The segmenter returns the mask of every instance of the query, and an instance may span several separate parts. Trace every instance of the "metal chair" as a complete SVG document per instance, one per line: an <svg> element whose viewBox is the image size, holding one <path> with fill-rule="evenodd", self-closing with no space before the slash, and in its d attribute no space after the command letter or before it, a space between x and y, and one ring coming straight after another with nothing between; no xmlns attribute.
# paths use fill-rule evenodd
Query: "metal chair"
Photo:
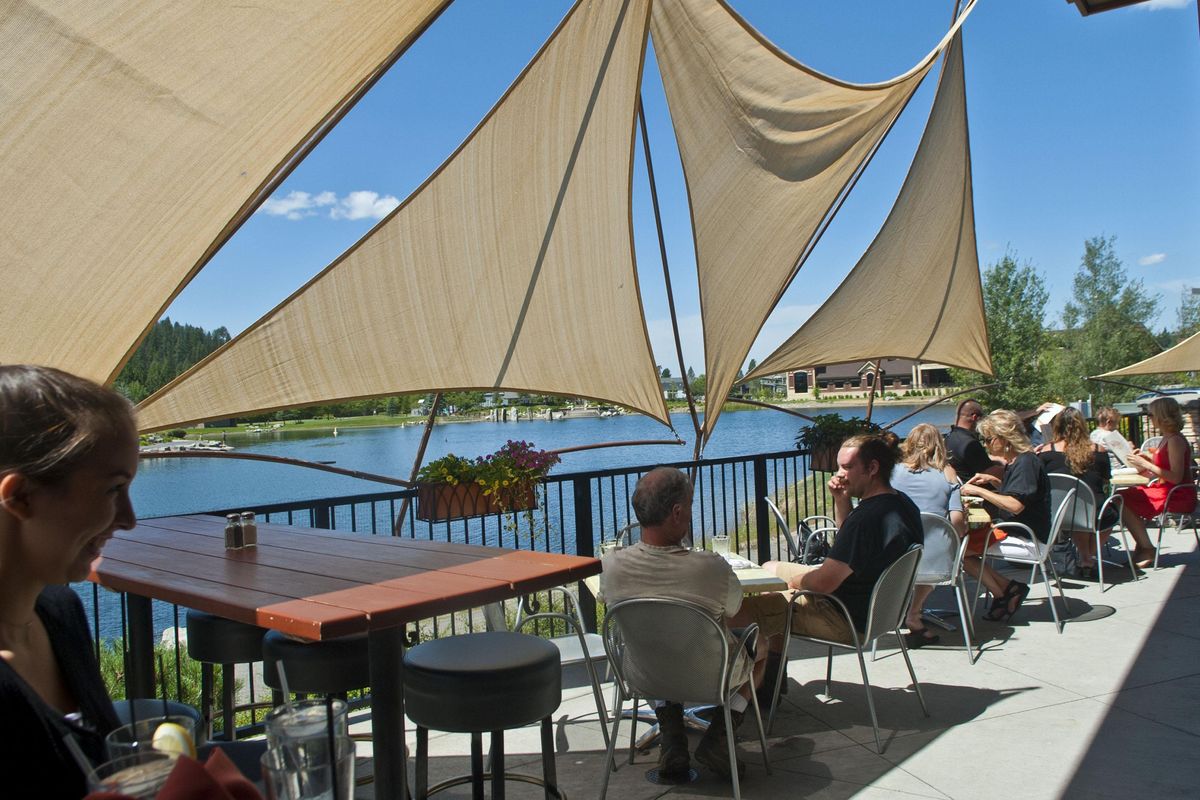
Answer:
<svg viewBox="0 0 1200 800"><path fill-rule="evenodd" d="M953 588L964 639L964 645L970 664L976 661L971 640L973 625L971 617L966 610L968 605L962 567L962 563L968 542L966 537L960 538L954 528L946 517L928 512L921 512L924 534L923 550L914 581L914 585L949 586Z"/></svg>
<svg viewBox="0 0 1200 800"><path fill-rule="evenodd" d="M1102 548L1102 534L1096 524L1106 509L1116 506L1118 513L1118 524L1113 527L1119 527L1119 513L1122 500L1119 495L1114 495L1106 500L1100 512L1096 513L1096 496L1088 485L1074 476L1061 473L1049 473L1053 499L1056 491L1061 495L1074 488L1075 494L1070 509L1063 523L1064 530L1069 533L1087 533L1096 537L1097 567L1101 591L1104 592L1104 562L1100 555ZM1132 560L1132 552L1128 546L1123 526L1120 530L1129 562L1130 571L1136 579L1137 573Z"/></svg>
<svg viewBox="0 0 1200 800"><path fill-rule="evenodd" d="M1040 542L1029 527L1021 523L1011 521L996 523L994 527L1006 531L1017 531L1020 535L1016 537L1011 536L987 548L981 557L981 570L986 567L988 557L999 557L1011 563L1030 566L1030 585L1040 569L1047 592L1047 597L1058 632L1062 633L1064 626L1053 600L1053 592L1049 579L1049 573L1053 573L1064 608L1067 608L1060 578L1050 556L1055 544L1061 539L1064 522L1071 510L1075 495L1075 488L1064 491L1051 485L1052 504L1056 508L1047 542ZM974 614L975 602L971 610ZM974 599L977 604L978 593Z"/></svg>
<svg viewBox="0 0 1200 800"><path fill-rule="evenodd" d="M521 633L526 626L543 620L563 622L572 633L562 636L550 637L549 641L559 650L561 667L565 667L582 663L587 670L605 744L608 736L608 714L596 666L597 662L608 662L603 639L600 634L586 632L576 595L564 586L548 588L550 609L543 611L533 606L530 598L523 598L519 603L515 620L510 631ZM488 629L498 631L510 630L505 609L505 603L491 603L483 609ZM561 604L561 610L554 609L556 596Z"/></svg>
<svg viewBox="0 0 1200 800"><path fill-rule="evenodd" d="M792 531L781 511L769 497L763 498L774 517L778 532L782 535L788 550L788 560L794 563L809 564L814 562L815 555L824 545L824 552L828 550L830 532L836 534L837 529L834 520L826 516L818 515L806 517L800 522L796 532Z"/></svg>
<svg viewBox="0 0 1200 800"><path fill-rule="evenodd" d="M610 605L603 624L603 636L608 658L617 676L617 702L608 743L601 797L605 799L610 775L615 768L614 753L624 701L628 698L649 698L692 704L713 704L722 706L727 736L734 799L740 800L740 787L737 773L736 750L729 703L741 687L750 683L752 694L749 704L754 711L765 769L770 773L763 721L753 692L751 652L757 639L758 629L753 623L745 629L734 644L723 625L700 606L678 600L659 598L636 598Z"/></svg>
<svg viewBox="0 0 1200 800"><path fill-rule="evenodd" d="M804 590L797 591L789 605L788 626L789 635L785 640L782 660L786 665L791 639L801 639L826 645L828 649L825 693L828 697L831 680L833 651L835 647L855 651L858 659L878 753L883 753L876 714L864 654L866 647L881 636L891 633L896 636L924 715L930 716L921 689L910 659L904 637L899 630L903 623L912 598L916 575L922 552L922 545L914 545L883 572L872 591L865 630L861 635L854 625L848 610L842 601L834 595ZM828 640L793 632L791 625L797 597L812 596L830 601L844 616L852 635L852 643ZM773 727L785 670L780 670L773 692L768 729Z"/></svg>
<svg viewBox="0 0 1200 800"><path fill-rule="evenodd" d="M1189 480L1173 487L1168 493L1163 511L1159 515L1154 565L1154 569L1157 570L1163 530L1168 520L1173 522L1177 531L1182 533L1186 525L1190 525L1197 542L1198 549L1200 549L1200 531L1197 527L1197 518L1200 514L1196 509L1190 512L1175 512L1169 511L1173 498L1191 493L1195 494L1200 487Z"/></svg>

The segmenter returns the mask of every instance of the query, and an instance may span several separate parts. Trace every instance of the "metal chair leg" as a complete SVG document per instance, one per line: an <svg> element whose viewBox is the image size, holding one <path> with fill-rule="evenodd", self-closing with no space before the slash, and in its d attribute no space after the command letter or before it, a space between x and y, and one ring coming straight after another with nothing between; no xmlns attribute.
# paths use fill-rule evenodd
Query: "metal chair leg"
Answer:
<svg viewBox="0 0 1200 800"><path fill-rule="evenodd" d="M966 605L965 588L960 584L956 584L954 587L963 634L966 652L969 663L973 665L976 661L971 640L971 619L966 613Z"/></svg>
<svg viewBox="0 0 1200 800"><path fill-rule="evenodd" d="M921 688L910 659L907 646L902 636L897 628L895 632L899 641L900 649L905 661L923 712L926 717L930 716Z"/></svg>
<svg viewBox="0 0 1200 800"><path fill-rule="evenodd" d="M830 695L832 668L833 646L828 646L827 669L825 687L825 694L828 698Z"/></svg>
<svg viewBox="0 0 1200 800"><path fill-rule="evenodd" d="M606 751L605 767L600 794L600 800L606 800L606 796L610 775L616 769L615 762L615 749L623 707L623 697L618 689L614 710L611 733ZM631 727L635 727L635 723L631 721Z"/></svg>
<svg viewBox="0 0 1200 800"><path fill-rule="evenodd" d="M555 797L561 796L558 789L556 770L552 721L550 717L546 717L541 722L541 741L543 760L543 778L546 800L550 800L552 789Z"/></svg>
<svg viewBox="0 0 1200 800"><path fill-rule="evenodd" d="M771 769L767 753L767 747L763 722L760 709L757 700L757 691L751 681L751 700L750 704L753 709L758 731L760 744L764 766L767 773L771 774ZM781 672L783 668L781 664Z"/></svg>
<svg viewBox="0 0 1200 800"><path fill-rule="evenodd" d="M877 752L882 755L883 749L880 738L876 712L874 704L865 660L861 649L856 649L856 653L859 663L862 676L864 689L872 722Z"/></svg>
<svg viewBox="0 0 1200 800"><path fill-rule="evenodd" d="M593 695L597 708L603 740L606 747L608 743L607 716L607 711L597 672L593 660L589 657L585 659L585 664L592 686Z"/></svg>
<svg viewBox="0 0 1200 800"><path fill-rule="evenodd" d="M1063 624L1060 620L1053 596L1053 588L1050 583L1048 574L1043 563L1038 565L1041 569L1043 580L1047 593L1047 599L1051 609L1053 618L1057 627L1058 632L1061 634L1063 629ZM1065 596L1064 598L1064 607L1065 605Z"/></svg>
<svg viewBox="0 0 1200 800"><path fill-rule="evenodd" d="M730 763L732 787L734 800L739 800L741 799L736 757L736 745L729 704L725 703L722 707L727 742L727 746Z"/></svg>

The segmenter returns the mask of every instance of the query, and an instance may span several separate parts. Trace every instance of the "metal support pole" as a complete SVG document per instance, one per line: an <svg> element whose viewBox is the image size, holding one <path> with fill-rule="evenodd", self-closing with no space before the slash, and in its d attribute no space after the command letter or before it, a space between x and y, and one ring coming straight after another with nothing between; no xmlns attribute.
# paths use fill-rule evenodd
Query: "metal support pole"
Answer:
<svg viewBox="0 0 1200 800"><path fill-rule="evenodd" d="M575 523L575 553L581 556L594 556L593 517L591 483L588 478L577 478L572 481L574 501ZM581 584L578 588L579 605L585 628L592 633L597 632L596 618L597 610L595 597Z"/></svg>

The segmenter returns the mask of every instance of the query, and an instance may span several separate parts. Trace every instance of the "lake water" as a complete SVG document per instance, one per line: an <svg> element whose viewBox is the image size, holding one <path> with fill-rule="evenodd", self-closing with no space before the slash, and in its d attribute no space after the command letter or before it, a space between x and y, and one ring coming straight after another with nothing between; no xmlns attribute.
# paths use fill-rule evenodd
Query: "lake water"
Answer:
<svg viewBox="0 0 1200 800"><path fill-rule="evenodd" d="M131 493L138 516L148 517L393 490L391 486L297 467L227 459L143 459ZM670 429L640 414L617 417L438 424L432 433L425 458L427 462L452 452L469 458L493 451L510 439L531 441L542 450L615 441L672 439ZM403 427L345 428L337 436L293 426L271 433L229 436L227 442L238 450L312 461L334 462L337 466L407 479L423 432L422 424ZM723 412L704 455L713 458L789 450L805 420L776 411L758 409ZM687 412L672 415L672 421L686 445L605 448L566 454L554 474L690 460L692 453L692 426ZM922 421L945 429L953 420L954 404L946 403L924 411L895 428L900 436ZM910 413L915 406L876 405L873 419L884 424ZM865 407L820 407L797 409L806 414L839 413L844 416L865 416Z"/></svg>

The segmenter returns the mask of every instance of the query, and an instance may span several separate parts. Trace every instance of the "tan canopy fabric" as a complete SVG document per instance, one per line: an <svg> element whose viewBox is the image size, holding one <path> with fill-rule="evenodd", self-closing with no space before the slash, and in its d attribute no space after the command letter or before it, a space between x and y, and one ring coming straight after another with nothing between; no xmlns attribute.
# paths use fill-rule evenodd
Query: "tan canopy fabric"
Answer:
<svg viewBox="0 0 1200 800"><path fill-rule="evenodd" d="M441 389L498 389L578 395L611 401L668 421L644 322L633 256L631 217L632 137L650 0L586 1L579 3L497 106L454 155L389 217L311 282L229 344L141 404L138 426L149 431L181 423L325 401Z"/></svg>
<svg viewBox="0 0 1200 800"><path fill-rule="evenodd" d="M690 200L698 265L707 377L705 434L711 433L723 402L760 328L795 274L840 195L876 147L932 65L937 49L908 73L884 84L860 85L846 84L813 71L778 50L719 0L658 0L653 8L652 33L683 164Z"/></svg>
<svg viewBox="0 0 1200 800"><path fill-rule="evenodd" d="M52 365L102 381L111 380L175 294L265 196L262 190L333 117L440 12L449 0L358 0L352 3L299 3L292 0L264 0L235 4L198 0L154 0L83 2L64 0L6 0L0 3L0 217L4 222L1 363L28 362Z"/></svg>
<svg viewBox="0 0 1200 800"><path fill-rule="evenodd" d="M961 33L947 50L943 72L923 137L892 211L865 254L836 291L800 329L755 369L748 378L807 367L883 357L900 357L931 361L992 374L976 247Z"/></svg>
<svg viewBox="0 0 1200 800"><path fill-rule="evenodd" d="M1156 355L1129 366L1108 372L1096 377L1114 377L1194 371L1200 370L1200 332L1189 337L1173 347Z"/></svg>

